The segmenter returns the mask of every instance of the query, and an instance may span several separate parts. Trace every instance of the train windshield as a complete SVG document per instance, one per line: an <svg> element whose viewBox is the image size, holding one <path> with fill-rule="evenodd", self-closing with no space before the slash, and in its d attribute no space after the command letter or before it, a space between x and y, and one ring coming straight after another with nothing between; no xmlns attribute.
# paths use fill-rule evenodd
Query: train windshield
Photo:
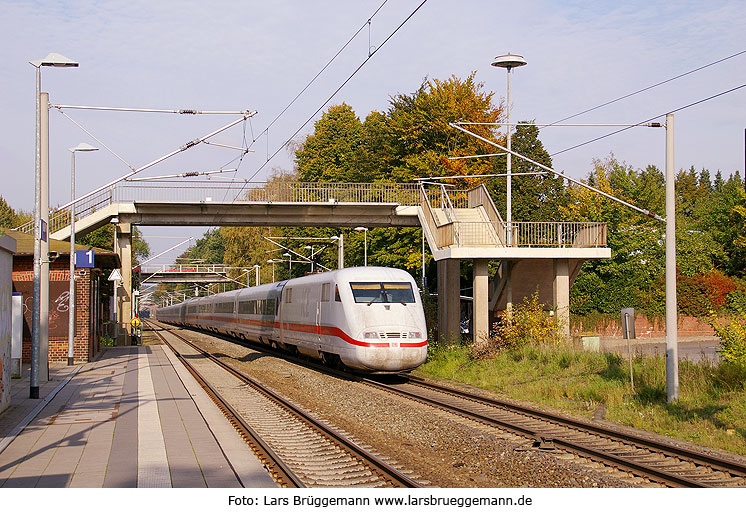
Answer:
<svg viewBox="0 0 746 516"><path fill-rule="evenodd" d="M415 303L414 295L411 284L406 282L351 282L350 284L354 298L356 303L366 303L370 304L375 303Z"/></svg>

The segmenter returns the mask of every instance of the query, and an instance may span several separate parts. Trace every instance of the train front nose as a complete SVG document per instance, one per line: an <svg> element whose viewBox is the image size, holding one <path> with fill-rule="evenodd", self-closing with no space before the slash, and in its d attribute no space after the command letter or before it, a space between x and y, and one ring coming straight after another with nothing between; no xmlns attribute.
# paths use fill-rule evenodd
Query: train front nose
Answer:
<svg viewBox="0 0 746 516"><path fill-rule="evenodd" d="M411 328L401 330L395 332L369 328L361 334L363 345L356 348L352 354L350 366L362 370L388 372L410 371L423 364L427 356L427 341L422 330Z"/></svg>
<svg viewBox="0 0 746 516"><path fill-rule="evenodd" d="M349 363L344 360L347 365L356 369L365 371L386 372L399 372L410 371L418 367L425 361L427 354L427 345L417 347L381 348L362 348L355 351Z"/></svg>

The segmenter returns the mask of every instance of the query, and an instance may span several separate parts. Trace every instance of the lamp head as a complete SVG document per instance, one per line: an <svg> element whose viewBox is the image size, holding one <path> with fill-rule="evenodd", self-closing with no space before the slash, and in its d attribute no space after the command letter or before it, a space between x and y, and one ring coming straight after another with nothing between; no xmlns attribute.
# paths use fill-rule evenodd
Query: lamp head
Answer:
<svg viewBox="0 0 746 516"><path fill-rule="evenodd" d="M56 53L49 53L44 59L34 60L29 63L38 68L41 66L60 67L78 67L79 63L72 60L60 54Z"/></svg>
<svg viewBox="0 0 746 516"><path fill-rule="evenodd" d="M71 152L77 152L98 151L99 149L89 144L85 143L81 143L76 146L77 147L69 148L70 153Z"/></svg>
<svg viewBox="0 0 746 516"><path fill-rule="evenodd" d="M509 72L511 68L523 66L527 64L526 60L522 56L509 53L508 54L496 57L494 61L491 64L492 66L506 68Z"/></svg>

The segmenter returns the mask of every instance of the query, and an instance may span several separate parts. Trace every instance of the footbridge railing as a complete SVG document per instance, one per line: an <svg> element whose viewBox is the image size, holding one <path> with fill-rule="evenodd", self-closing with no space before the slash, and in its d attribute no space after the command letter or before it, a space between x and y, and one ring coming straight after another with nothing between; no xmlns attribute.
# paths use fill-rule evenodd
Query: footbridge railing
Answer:
<svg viewBox="0 0 746 516"><path fill-rule="evenodd" d="M419 185L403 183L326 183L218 181L150 181L144 182L124 181L109 188L78 199L75 205L76 221L112 204L128 202L205 202L228 203L240 202L277 203L390 203L413 207L419 204ZM50 214L49 228L50 234L62 229L70 224L71 203L66 203ZM28 233L33 233L33 223L29 222L15 229Z"/></svg>

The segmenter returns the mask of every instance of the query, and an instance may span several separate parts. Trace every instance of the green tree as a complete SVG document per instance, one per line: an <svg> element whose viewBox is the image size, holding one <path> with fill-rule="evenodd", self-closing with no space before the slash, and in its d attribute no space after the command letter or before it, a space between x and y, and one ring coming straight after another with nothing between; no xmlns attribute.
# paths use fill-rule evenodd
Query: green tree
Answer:
<svg viewBox="0 0 746 516"><path fill-rule="evenodd" d="M481 83L477 83L472 73L467 79L425 80L415 93L394 95L387 113L371 112L362 123L349 105L332 106L315 125L315 129L296 152L296 165L300 181L373 182L408 182L420 176L467 176L492 172L491 160L449 160L450 157L494 152L479 141L452 128L448 124L455 121L494 122L502 115L502 106L493 106L491 92L485 92ZM421 269L421 230L371 229L368 233L369 264L383 265L408 269L412 274ZM346 265L363 265L363 234L344 229ZM341 233L339 229L287 229L282 230L284 235L329 237ZM336 251L330 245L321 256L332 264L336 262ZM492 126L477 126L476 132L488 137L497 136ZM476 180L455 181L461 187L479 184Z"/></svg>
<svg viewBox="0 0 746 516"><path fill-rule="evenodd" d="M0 227L12 229L24 224L32 219L32 214L26 212L14 210L5 200L1 195L0 197Z"/></svg>
<svg viewBox="0 0 746 516"><path fill-rule="evenodd" d="M362 144L362 124L350 106L343 104L329 108L315 124L315 130L296 151L295 162L299 174L298 179L305 182L357 182L363 180L357 167L361 160L358 153Z"/></svg>
<svg viewBox="0 0 746 516"><path fill-rule="evenodd" d="M114 250L114 226L110 223L82 236L76 237L76 244L100 248L112 251ZM149 245L144 239L141 232L137 226L132 226L132 244L133 264L137 265L141 260L150 256L150 249Z"/></svg>
<svg viewBox="0 0 746 516"><path fill-rule="evenodd" d="M746 249L739 245L739 235L743 235L744 231L743 227L744 219L739 207L743 205L743 182L738 173L731 175L727 181L723 181L719 171L720 181L716 178L714 189L704 204L698 229L707 234L718 247L718 252L714 257L714 266L729 275L743 277L746 273Z"/></svg>

